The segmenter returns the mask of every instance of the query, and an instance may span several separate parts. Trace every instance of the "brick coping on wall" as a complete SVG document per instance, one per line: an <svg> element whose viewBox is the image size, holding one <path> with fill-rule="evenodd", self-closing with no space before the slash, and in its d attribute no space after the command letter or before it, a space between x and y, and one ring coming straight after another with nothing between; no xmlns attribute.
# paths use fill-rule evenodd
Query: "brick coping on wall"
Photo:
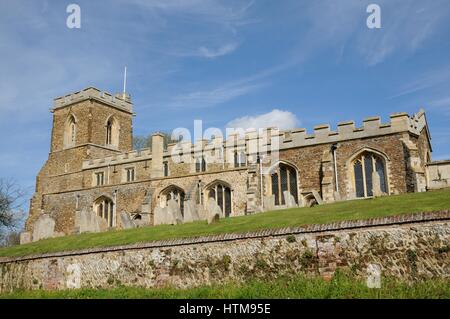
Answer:
<svg viewBox="0 0 450 319"><path fill-rule="evenodd" d="M325 224L314 224L296 227L290 227L274 229L267 229L241 233L229 233L197 237L181 238L143 242L134 244L106 247L97 247L72 251L65 251L14 257L0 257L0 264L12 262L25 261L56 257L61 257L119 251L152 248L160 248L164 247L221 242L248 239L252 239L300 234L336 231L361 228L370 228L375 227L426 222L450 220L450 210L425 212L367 219L343 221Z"/></svg>

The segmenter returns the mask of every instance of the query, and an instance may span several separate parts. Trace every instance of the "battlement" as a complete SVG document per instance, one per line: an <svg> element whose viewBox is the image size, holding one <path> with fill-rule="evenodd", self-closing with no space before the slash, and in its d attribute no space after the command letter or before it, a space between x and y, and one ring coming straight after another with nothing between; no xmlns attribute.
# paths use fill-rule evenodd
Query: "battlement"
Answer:
<svg viewBox="0 0 450 319"><path fill-rule="evenodd" d="M124 97L120 94L113 95L107 92L101 91L99 89L92 87L87 88L64 96L58 97L54 99L54 105L52 111L64 107L89 99L93 99L119 109L128 113L132 113L132 103L129 94Z"/></svg>
<svg viewBox="0 0 450 319"><path fill-rule="evenodd" d="M83 161L82 168L83 170L88 169L93 169L91 168L110 166L122 164L131 163L138 161L145 160L151 160L152 158L151 149L143 149L141 150L136 150L103 158L97 159L92 159Z"/></svg>
<svg viewBox="0 0 450 319"><path fill-rule="evenodd" d="M217 150L221 148L229 155L231 151L245 152L249 154L255 153L258 149L265 148L269 149L275 141L279 144L275 147L280 150L321 144L336 143L349 140L387 135L404 132L409 132L416 135L420 134L422 130L427 128L427 124L424 109L410 117L407 113L397 113L390 115L390 123L381 123L380 116L364 118L362 126L357 127L354 121L347 121L338 123L337 130L332 130L329 124L316 125L312 134L308 134L305 128L280 131L274 128L266 128L260 131L254 130L247 130L243 136L236 132L232 133L225 139L221 136L214 137L210 140L200 140L193 143L186 141L179 143L170 143L164 153L164 157L170 156L176 149L178 154L191 154L193 158L212 150ZM151 151L148 149L139 151L134 151L106 158L90 160L83 163L83 169L90 169L104 166L121 164L141 160L151 160Z"/></svg>

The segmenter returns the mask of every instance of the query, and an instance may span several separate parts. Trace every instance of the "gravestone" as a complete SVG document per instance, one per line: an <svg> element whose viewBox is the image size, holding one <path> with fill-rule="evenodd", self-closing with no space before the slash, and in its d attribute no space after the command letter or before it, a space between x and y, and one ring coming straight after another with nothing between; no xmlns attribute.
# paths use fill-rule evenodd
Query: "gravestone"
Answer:
<svg viewBox="0 0 450 319"><path fill-rule="evenodd" d="M87 232L94 233L106 231L108 229L108 225L106 220L98 216L94 213L90 211L87 210L75 211L75 229L77 233L85 233Z"/></svg>
<svg viewBox="0 0 450 319"><path fill-rule="evenodd" d="M315 190L313 190L312 193L317 203L317 204L322 205L323 203L323 201L319 193Z"/></svg>
<svg viewBox="0 0 450 319"><path fill-rule="evenodd" d="M373 171L372 174L372 180L373 196L376 197L380 197L384 195L384 194L381 189L381 181L380 176L377 171Z"/></svg>
<svg viewBox="0 0 450 319"><path fill-rule="evenodd" d="M270 211L275 209L275 196L273 195L269 196L265 196L263 200L264 200L264 211Z"/></svg>
<svg viewBox="0 0 450 319"><path fill-rule="evenodd" d="M184 214L183 219L184 223L187 223L197 221L199 220L199 216L197 210L196 204L191 200L187 200L185 203L184 210Z"/></svg>
<svg viewBox="0 0 450 319"><path fill-rule="evenodd" d="M195 205L199 219L200 220L207 220L207 211L202 204L195 204Z"/></svg>
<svg viewBox="0 0 450 319"><path fill-rule="evenodd" d="M167 213L168 215L166 207L163 208L159 206L156 206L154 210L154 224L155 226L158 225L168 224L168 218Z"/></svg>
<svg viewBox="0 0 450 319"><path fill-rule="evenodd" d="M54 237L55 220L47 214L43 214L38 218L34 224L33 230L32 239L33 242L45 239Z"/></svg>
<svg viewBox="0 0 450 319"><path fill-rule="evenodd" d="M367 273L367 279L366 281L367 287L372 289L375 288L381 288L381 269L380 265L376 264L369 264L366 271Z"/></svg>
<svg viewBox="0 0 450 319"><path fill-rule="evenodd" d="M128 229L135 228L136 226L131 218L131 217L127 212L123 211L120 214L121 221L121 225L123 229Z"/></svg>
<svg viewBox="0 0 450 319"><path fill-rule="evenodd" d="M171 224L182 224L183 222L183 218L178 202L173 199L168 200L167 209L168 214L167 215L171 217Z"/></svg>
<svg viewBox="0 0 450 319"><path fill-rule="evenodd" d="M285 200L286 206L289 208L297 207L298 206L293 195L288 191L284 191L283 193Z"/></svg>
<svg viewBox="0 0 450 319"><path fill-rule="evenodd" d="M29 232L23 232L21 233L20 234L20 245L26 244L31 242L31 233Z"/></svg>
<svg viewBox="0 0 450 319"><path fill-rule="evenodd" d="M210 198L208 200L208 209L207 211L208 215L207 220L208 224L210 224L218 222L222 214L222 212L220 208L217 204L215 200L216 199Z"/></svg>

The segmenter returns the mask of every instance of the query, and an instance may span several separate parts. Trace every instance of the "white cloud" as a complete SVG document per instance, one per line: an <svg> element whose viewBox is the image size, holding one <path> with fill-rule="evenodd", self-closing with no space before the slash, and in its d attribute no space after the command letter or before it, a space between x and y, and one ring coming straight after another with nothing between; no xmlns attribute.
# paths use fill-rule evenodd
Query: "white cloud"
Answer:
<svg viewBox="0 0 450 319"><path fill-rule="evenodd" d="M222 104L240 96L242 96L257 90L262 87L262 84L251 84L237 85L236 83L232 83L208 90L201 90L179 95L175 97L168 103L168 107L176 109L182 108L189 109L194 109L212 107Z"/></svg>
<svg viewBox="0 0 450 319"><path fill-rule="evenodd" d="M445 27L449 14L448 9L449 5L447 0L436 0L431 3L419 0L377 0L377 4L381 7L382 29L367 29L366 20L369 15L366 11L367 5L374 2L369 0L354 1L350 0L337 1L333 0L323 0L321 1L314 1L304 6L304 10L298 14L298 18L307 21L310 27L306 31L299 47L299 52L308 52L309 56L313 56L316 51L332 48L339 54L344 44L350 53L354 49L366 64L370 66L377 65L397 53L408 55L412 54L426 45L426 41L430 39Z"/></svg>
<svg viewBox="0 0 450 319"><path fill-rule="evenodd" d="M203 46L199 48L199 55L208 58L213 58L225 55L231 53L237 49L238 45L237 43L230 43L225 45L224 45L215 50Z"/></svg>
<svg viewBox="0 0 450 319"><path fill-rule="evenodd" d="M291 129L299 126L300 122L297 118L296 115L288 111L278 110L280 109L275 109L267 113L254 116L246 116L235 119L227 123L226 127L228 128L257 129L271 127L275 127L279 129Z"/></svg>
<svg viewBox="0 0 450 319"><path fill-rule="evenodd" d="M431 102L429 104L431 108L443 111L448 115L450 115L450 97L446 97L444 98L438 99Z"/></svg>
<svg viewBox="0 0 450 319"><path fill-rule="evenodd" d="M395 98L415 93L424 90L444 85L447 90L447 84L450 80L450 65L445 65L445 66L429 71L424 74L418 76L413 80L403 85L397 93L389 98Z"/></svg>

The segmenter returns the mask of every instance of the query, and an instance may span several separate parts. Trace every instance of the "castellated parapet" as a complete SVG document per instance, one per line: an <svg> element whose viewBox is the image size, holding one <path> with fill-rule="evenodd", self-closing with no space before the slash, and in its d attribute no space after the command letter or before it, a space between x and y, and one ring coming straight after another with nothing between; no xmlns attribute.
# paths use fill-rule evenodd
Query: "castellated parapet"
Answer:
<svg viewBox="0 0 450 319"><path fill-rule="evenodd" d="M419 112L410 117L407 113L395 113L390 116L390 123L381 123L380 117L369 117L364 119L361 127L356 127L355 122L351 121L340 122L337 126L337 131L332 131L329 124L315 125L313 134L309 134L305 128L280 131L274 128L263 128L260 133L255 129L251 129L245 132L244 137L237 133L231 133L225 141L222 136L214 137L210 140L200 140L195 143L184 141L181 143L173 143L164 151L163 156L167 157L171 155L174 148L178 148L183 153L189 153L194 159L198 154L222 148L225 150L229 149L231 153L236 151L240 152L244 152L248 155L254 154L262 147L267 147L271 145L272 139L279 138L279 149L280 151L292 148L298 148L323 144L329 144L352 140L371 138L378 136L383 136L407 132L419 136L423 129L428 129L424 110L422 108ZM116 164L123 164L143 160L152 160L152 152L148 149L143 149L98 159L92 159L83 162L83 169L91 169Z"/></svg>
<svg viewBox="0 0 450 319"><path fill-rule="evenodd" d="M56 109L64 107L75 104L88 99L93 99L124 111L132 113L133 112L132 108L131 97L128 95L119 94L113 95L107 92L101 91L98 89L93 87L89 87L80 91L65 95L54 99L54 105L52 111Z"/></svg>

